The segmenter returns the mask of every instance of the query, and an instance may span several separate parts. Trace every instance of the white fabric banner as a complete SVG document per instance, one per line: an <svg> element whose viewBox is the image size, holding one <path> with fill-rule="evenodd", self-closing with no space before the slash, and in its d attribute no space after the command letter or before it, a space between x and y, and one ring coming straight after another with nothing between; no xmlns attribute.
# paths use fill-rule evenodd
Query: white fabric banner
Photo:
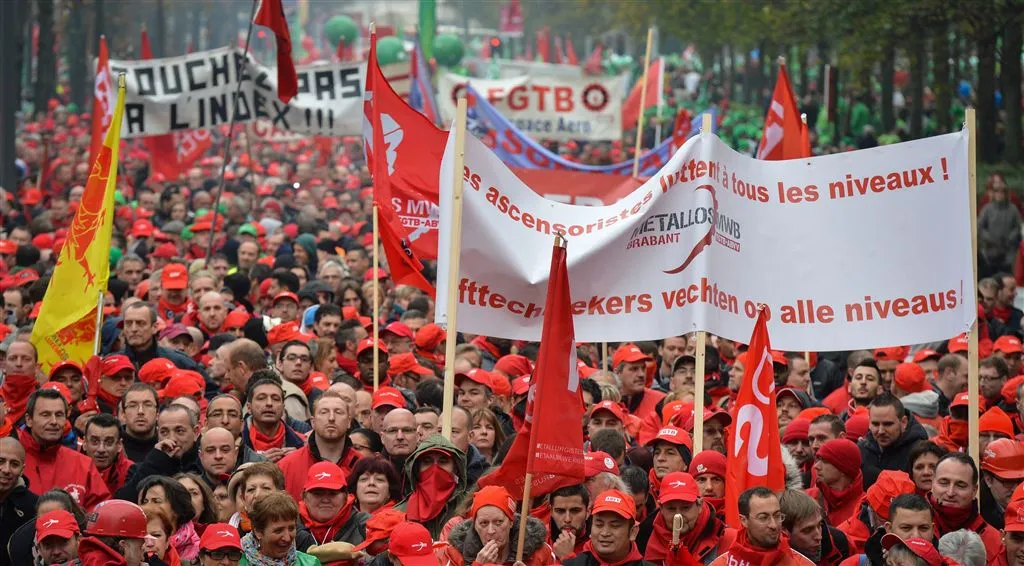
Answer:
<svg viewBox="0 0 1024 566"><path fill-rule="evenodd" d="M122 137L131 138L213 127L229 124L239 77L237 64L243 53L240 49L227 47L176 57L146 60L110 60L109 65L112 77L124 71L127 75L127 87ZM250 54L242 66L241 79L243 83L237 103L239 125L257 120L269 123L273 128L306 135L351 136L361 135L365 63L334 63L297 66L298 95L284 105L277 96L277 69L257 63ZM409 87L409 62L384 67L384 72L400 95L407 96Z"/></svg>
<svg viewBox="0 0 1024 566"><path fill-rule="evenodd" d="M444 121L451 123L454 119L457 96L467 82L479 93L490 101L521 131L535 138L564 141L573 140L599 141L620 139L622 134L621 112L623 100L626 94L626 75L614 77L580 77L524 76L494 80L470 78L447 73L439 77L438 102Z"/></svg>
<svg viewBox="0 0 1024 566"><path fill-rule="evenodd" d="M653 340L701 329L743 343L749 339L759 302L770 307L769 331L773 348L792 351L850 350L945 340L967 330L977 315L972 266L967 174L967 131L873 149L791 161L758 161L735 152L709 132L691 138L658 174L617 204L600 207L573 206L546 200L527 187L479 140L466 135L461 263L458 281L458 331L516 339L540 340L553 233L565 231L577 340L584 342ZM449 245L453 220L450 191L441 191L437 322L446 323ZM454 136L450 135L440 175L440 187L452 187Z"/></svg>

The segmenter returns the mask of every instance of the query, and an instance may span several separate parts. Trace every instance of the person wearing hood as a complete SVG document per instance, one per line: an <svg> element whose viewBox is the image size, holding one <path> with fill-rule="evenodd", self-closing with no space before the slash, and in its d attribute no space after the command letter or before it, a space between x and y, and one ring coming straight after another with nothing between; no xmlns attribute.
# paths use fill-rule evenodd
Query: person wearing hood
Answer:
<svg viewBox="0 0 1024 566"><path fill-rule="evenodd" d="M955 452L944 455L938 463L928 500L931 505L936 537L940 537L947 533L962 529L974 531L980 536L986 548L987 558L990 562L996 558L1001 544L1001 538L999 530L985 522L978 510L976 499L978 488L979 473L974 461L964 453Z"/></svg>
<svg viewBox="0 0 1024 566"><path fill-rule="evenodd" d="M354 496L350 495L343 470L335 464L327 461L320 461L309 468L299 504L299 516L304 528L308 530L319 546L334 541L344 541L354 545L362 542L366 533L366 523L370 515L354 509Z"/></svg>
<svg viewBox="0 0 1024 566"><path fill-rule="evenodd" d="M891 393L903 403L905 409L914 415L917 421L923 425L932 425L937 431L942 419L938 413L938 393L933 390L927 379L925 371L919 364L912 362L900 363L896 368L891 386Z"/></svg>
<svg viewBox="0 0 1024 566"><path fill-rule="evenodd" d="M811 473L814 462L815 453L811 450L809 435L810 421L803 418L796 418L786 426L785 431L782 435L782 443L800 468L804 485L811 485L812 474Z"/></svg>
<svg viewBox="0 0 1024 566"><path fill-rule="evenodd" d="M992 441L981 452L982 458L981 471L983 480L980 501L983 519L998 530L1004 528L1004 513L1016 488L1024 481L1024 443L1008 438Z"/></svg>
<svg viewBox="0 0 1024 566"><path fill-rule="evenodd" d="M827 441L816 453L814 466L817 477L816 485L807 490L809 495L819 501L827 519L828 524L833 525L841 524L855 515L859 507L864 490L864 483L861 471L861 453L856 444L844 438Z"/></svg>
<svg viewBox="0 0 1024 566"><path fill-rule="evenodd" d="M716 514L715 508L701 497L698 483L690 474L683 472L674 472L664 476L658 500L658 511L649 515L641 524L636 545L643 551L644 560L659 565L703 563L710 562L732 545L737 531L728 527ZM678 546L672 546L674 517L678 514L682 519Z"/></svg>
<svg viewBox="0 0 1024 566"><path fill-rule="evenodd" d="M948 414L940 421L939 434L932 439L937 444L950 452L965 451L968 444L969 397L967 392L963 392L954 396L949 406ZM979 400L979 413L984 410L984 402Z"/></svg>
<svg viewBox="0 0 1024 566"><path fill-rule="evenodd" d="M909 476L903 471L884 470L880 473L876 482L868 488L856 514L837 526L846 536L854 553L863 553L865 543L870 536L880 528L884 527L886 522L890 520L890 504L897 497L904 494L916 494L916 486Z"/></svg>
<svg viewBox="0 0 1024 566"><path fill-rule="evenodd" d="M86 536L81 539L78 548L78 557L82 566L142 566L144 562L144 541L148 535L146 514L139 506L128 501L114 499L99 503L88 516L85 532Z"/></svg>
<svg viewBox="0 0 1024 566"><path fill-rule="evenodd" d="M909 463L909 448L918 441L927 439L927 434L924 429L912 416L908 416L900 400L889 394L883 394L873 399L869 407L869 431L859 444L861 457L864 487L868 487L873 484L882 470L906 470Z"/></svg>
<svg viewBox="0 0 1024 566"><path fill-rule="evenodd" d="M737 533L735 542L712 562L710 566L726 566L734 564L769 564L777 566L811 566L815 563L790 547L788 535L782 532L785 518L782 513L778 496L768 488L761 486L746 490L738 498L738 510L742 527Z"/></svg>
<svg viewBox="0 0 1024 566"><path fill-rule="evenodd" d="M453 527L447 540L456 552L451 554L453 565L458 566L471 564L478 566L489 564L505 564L515 561L517 546L515 537L519 532L521 517L516 514L516 502L505 488L497 486L487 486L474 493L468 518ZM542 566L555 563L556 559L551 547L546 543L547 533L544 523L536 518L527 515L526 534L524 541L522 562L527 566Z"/></svg>
<svg viewBox="0 0 1024 566"><path fill-rule="evenodd" d="M297 264L305 267L311 273L316 273L318 265L318 257L316 247L316 238L311 234L305 233L300 235L294 240L293 253Z"/></svg>
<svg viewBox="0 0 1024 566"><path fill-rule="evenodd" d="M25 450L15 438L3 437L0 441L0 541L10 541L14 533L23 525L31 521L36 512L37 496L28 490L23 476L26 460ZM0 566L12 566L7 551L0 553Z"/></svg>
<svg viewBox="0 0 1024 566"><path fill-rule="evenodd" d="M442 528L456 513L456 508L468 489L466 474L466 455L447 439L440 435L432 435L420 443L405 461L404 470L407 485L413 492L395 507L399 510L405 511L408 519L423 524L435 539L439 538Z"/></svg>

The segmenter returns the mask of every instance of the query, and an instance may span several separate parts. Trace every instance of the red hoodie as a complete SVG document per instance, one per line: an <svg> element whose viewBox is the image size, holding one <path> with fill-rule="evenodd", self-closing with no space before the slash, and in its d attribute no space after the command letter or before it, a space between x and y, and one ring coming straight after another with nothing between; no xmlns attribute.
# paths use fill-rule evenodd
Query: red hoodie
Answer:
<svg viewBox="0 0 1024 566"><path fill-rule="evenodd" d="M102 477L89 457L58 444L44 449L37 442L27 430L18 430L19 440L26 452L26 460L23 474L28 481L30 490L39 495L53 488L61 488L67 491L86 511L90 511L95 504L110 498L111 494Z"/></svg>

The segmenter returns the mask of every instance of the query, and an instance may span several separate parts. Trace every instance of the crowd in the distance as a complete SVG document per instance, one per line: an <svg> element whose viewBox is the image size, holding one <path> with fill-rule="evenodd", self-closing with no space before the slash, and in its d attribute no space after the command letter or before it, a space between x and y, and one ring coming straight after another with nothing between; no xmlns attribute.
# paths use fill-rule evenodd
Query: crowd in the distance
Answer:
<svg viewBox="0 0 1024 566"><path fill-rule="evenodd" d="M746 359L745 345L711 336L706 355L703 452L693 454L695 348L693 336L610 345L608 360L601 360L599 344L578 345L584 403L585 481L534 497L528 518L504 486L479 487L478 480L501 463L522 422L539 344L460 334L454 362L456 395L450 439L441 436L445 331L434 324L434 300L417 289L394 285L386 268L372 270L371 183L357 139L344 139L329 153L311 139L273 143L239 137L233 144L224 194L215 198L222 160L209 156L174 180L154 173L142 142L126 143L121 167L95 391L88 390L91 369L70 361L42 369L31 331L89 172L87 118L53 107L45 141L36 134L45 126L30 122L18 140L24 183L1 197L0 282L4 301L0 418L0 566L38 564L252 566L514 564L520 523L526 520L523 565L621 566L637 564L1024 564L1024 446L1022 312L1013 306L1018 282L1010 273L1020 239L1019 216L1007 211L1005 184L990 183L992 203L982 208L983 279L978 283L982 337L980 470L968 456L967 340L849 352L777 352L774 358L778 420L788 483L783 492L752 488L738 497L741 529L725 525L726 448ZM379 336L371 336L373 290L381 297ZM45 186L34 186L47 144Z"/></svg>

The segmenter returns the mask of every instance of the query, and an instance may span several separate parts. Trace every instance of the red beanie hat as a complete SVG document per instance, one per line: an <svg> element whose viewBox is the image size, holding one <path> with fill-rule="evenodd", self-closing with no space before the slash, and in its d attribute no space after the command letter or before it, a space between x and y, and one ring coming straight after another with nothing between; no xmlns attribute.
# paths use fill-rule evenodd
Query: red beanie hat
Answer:
<svg viewBox="0 0 1024 566"><path fill-rule="evenodd" d="M708 473L718 476L724 480L726 476L727 460L726 456L717 451L705 449L696 455L691 462L689 468L689 472L695 477Z"/></svg>
<svg viewBox="0 0 1024 566"><path fill-rule="evenodd" d="M869 420L867 415L863 414L856 414L848 419L846 423L846 428L845 432L846 438L853 442L855 442L867 434L869 427Z"/></svg>
<svg viewBox="0 0 1024 566"><path fill-rule="evenodd" d="M800 440L808 440L809 434L809 429L810 421L808 420L798 418L790 422L786 427L782 440L783 444Z"/></svg>
<svg viewBox="0 0 1024 566"><path fill-rule="evenodd" d="M856 478L861 471L861 455L860 450L854 442L844 438L828 440L818 450L816 457L832 465L845 475L851 479Z"/></svg>

